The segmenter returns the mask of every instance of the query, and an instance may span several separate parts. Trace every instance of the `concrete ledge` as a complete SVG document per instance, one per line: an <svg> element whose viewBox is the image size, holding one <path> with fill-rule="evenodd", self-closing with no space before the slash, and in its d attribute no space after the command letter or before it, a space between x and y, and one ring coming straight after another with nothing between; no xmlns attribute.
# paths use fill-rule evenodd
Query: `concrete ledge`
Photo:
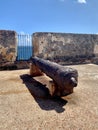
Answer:
<svg viewBox="0 0 98 130"><path fill-rule="evenodd" d="M15 70L22 69L26 69L30 68L30 61L16 61L14 62L4 62L0 64L0 70Z"/></svg>

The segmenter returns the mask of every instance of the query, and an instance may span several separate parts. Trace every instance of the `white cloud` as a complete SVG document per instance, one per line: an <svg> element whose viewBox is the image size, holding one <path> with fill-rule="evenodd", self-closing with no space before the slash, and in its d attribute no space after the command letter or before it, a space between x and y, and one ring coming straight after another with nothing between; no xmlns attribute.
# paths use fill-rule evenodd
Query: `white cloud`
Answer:
<svg viewBox="0 0 98 130"><path fill-rule="evenodd" d="M82 4L86 4L88 2L85 0L77 0L78 3Z"/></svg>
<svg viewBox="0 0 98 130"><path fill-rule="evenodd" d="M25 35L25 32L22 31L18 34L22 35Z"/></svg>
<svg viewBox="0 0 98 130"><path fill-rule="evenodd" d="M23 31L21 31L18 35L18 45L20 46L24 46L31 45L32 41L31 43L32 39L31 35L27 34Z"/></svg>

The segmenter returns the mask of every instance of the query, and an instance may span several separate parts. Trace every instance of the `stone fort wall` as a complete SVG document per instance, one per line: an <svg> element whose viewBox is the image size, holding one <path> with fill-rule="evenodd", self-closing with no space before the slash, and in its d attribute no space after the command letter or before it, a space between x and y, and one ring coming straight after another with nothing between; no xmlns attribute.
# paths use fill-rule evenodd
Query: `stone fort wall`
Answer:
<svg viewBox="0 0 98 130"><path fill-rule="evenodd" d="M50 60L62 64L71 64L90 63L97 63L98 65L98 35L90 34L79 34L61 33L34 33L33 36L33 42L32 40L33 48L33 56L37 56L41 58ZM29 66L29 60L28 62L24 61L20 61L18 62L16 61L17 53L17 37L16 39L17 33L14 31L0 30L0 71L3 68L7 69L8 68L16 69L19 68L28 68Z"/></svg>
<svg viewBox="0 0 98 130"><path fill-rule="evenodd" d="M16 60L16 32L14 31L7 31L1 30L0 33L0 63L3 62L10 62L11 61L12 62Z"/></svg>
<svg viewBox="0 0 98 130"><path fill-rule="evenodd" d="M84 63L89 63L93 61L95 56L98 54L98 35L88 34L79 34L61 33L34 33L33 36L34 54L34 55L42 58L51 60L57 62L58 62L62 64L67 64Z"/></svg>
<svg viewBox="0 0 98 130"><path fill-rule="evenodd" d="M4 30L0 30L0 68L2 68L4 66L9 66L7 65L11 66L14 62L16 59L17 52L16 49L16 43L17 45L16 36L16 32L14 31Z"/></svg>

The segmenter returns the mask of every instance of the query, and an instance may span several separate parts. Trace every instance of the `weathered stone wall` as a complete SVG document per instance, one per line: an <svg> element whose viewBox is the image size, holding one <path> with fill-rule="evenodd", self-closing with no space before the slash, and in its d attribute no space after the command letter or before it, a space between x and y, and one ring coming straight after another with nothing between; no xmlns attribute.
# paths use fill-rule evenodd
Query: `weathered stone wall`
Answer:
<svg viewBox="0 0 98 130"><path fill-rule="evenodd" d="M84 63L88 63L90 62L97 63L98 65L98 35L82 34L76 34L58 33L35 33L33 34L33 38L32 45L33 43L34 52L33 54L42 58L47 59L64 64ZM14 31L0 30L0 70L5 69L14 69L29 68L29 62L31 61L25 62L27 61L16 61L17 53L17 41L16 37L17 33Z"/></svg>
<svg viewBox="0 0 98 130"><path fill-rule="evenodd" d="M12 62L16 60L16 32L15 31L11 31L1 30L0 33L0 63L3 62Z"/></svg>
<svg viewBox="0 0 98 130"><path fill-rule="evenodd" d="M98 35L93 35L94 48L94 52L95 56L97 56L98 58Z"/></svg>
<svg viewBox="0 0 98 130"><path fill-rule="evenodd" d="M47 59L58 62L62 64L81 63L87 63L91 62L92 59L98 51L96 48L98 47L98 35L86 34L77 34L59 33L35 33L34 32L33 37L34 55L42 58Z"/></svg>
<svg viewBox="0 0 98 130"><path fill-rule="evenodd" d="M11 65L16 59L16 52L17 54L16 49L16 32L14 31L0 30L0 67L3 68L1 67L10 65L11 67Z"/></svg>

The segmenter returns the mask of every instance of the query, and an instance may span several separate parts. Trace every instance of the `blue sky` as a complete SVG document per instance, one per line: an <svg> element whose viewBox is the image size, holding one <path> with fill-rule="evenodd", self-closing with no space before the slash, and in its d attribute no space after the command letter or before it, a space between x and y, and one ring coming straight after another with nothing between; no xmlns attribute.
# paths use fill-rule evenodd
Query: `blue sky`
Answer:
<svg viewBox="0 0 98 130"><path fill-rule="evenodd" d="M75 33L84 33L97 34L98 32L98 0L0 0L0 30L14 30L19 33L26 33L31 34L35 32L56 32Z"/></svg>

